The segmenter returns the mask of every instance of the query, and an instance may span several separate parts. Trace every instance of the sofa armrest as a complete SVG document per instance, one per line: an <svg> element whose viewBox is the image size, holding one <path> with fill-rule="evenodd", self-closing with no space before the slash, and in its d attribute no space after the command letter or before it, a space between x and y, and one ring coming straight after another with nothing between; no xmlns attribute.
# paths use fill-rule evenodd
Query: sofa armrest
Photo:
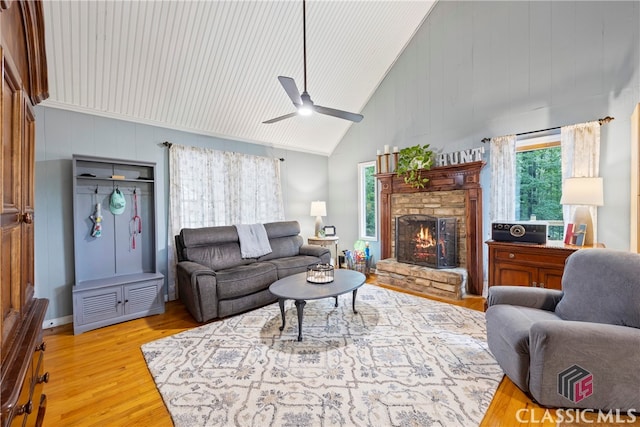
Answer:
<svg viewBox="0 0 640 427"><path fill-rule="evenodd" d="M315 245L304 244L300 246L299 253L302 255L316 256L317 257L322 258L323 255L328 254L330 259L330 249L326 247Z"/></svg>
<svg viewBox="0 0 640 427"><path fill-rule="evenodd" d="M489 307L493 305L502 304L512 305L535 308L550 311L554 311L555 307L562 297L563 292L558 290L532 287L516 286L494 286L489 288L487 300L487 306Z"/></svg>
<svg viewBox="0 0 640 427"><path fill-rule="evenodd" d="M195 277L202 275L210 275L215 276L215 271L201 264L195 262L189 261L182 261L177 264L177 269L181 270L191 278L191 281L193 281Z"/></svg>
<svg viewBox="0 0 640 427"><path fill-rule="evenodd" d="M640 345L640 329L616 325L575 321L541 321L533 324L530 330L530 381L529 388L532 395L539 403L545 406L627 410L640 408L640 372L637 368ZM573 401L562 395L559 386L559 375L575 365L585 371L582 374L586 379L584 384L575 384L581 379L579 370L575 374L576 380L572 383L578 392L587 392L574 397ZM588 374L593 377L588 381Z"/></svg>
<svg viewBox="0 0 640 427"><path fill-rule="evenodd" d="M181 300L195 319L199 322L204 322L213 318L217 317L218 302L217 297L217 281L215 271L203 265L190 261L183 261L178 263L176 267L179 295Z"/></svg>

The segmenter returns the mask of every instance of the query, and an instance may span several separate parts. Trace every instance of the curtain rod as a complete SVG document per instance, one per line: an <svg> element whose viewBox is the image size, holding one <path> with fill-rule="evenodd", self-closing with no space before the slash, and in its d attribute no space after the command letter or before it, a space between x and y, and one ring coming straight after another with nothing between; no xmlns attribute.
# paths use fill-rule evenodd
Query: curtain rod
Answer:
<svg viewBox="0 0 640 427"><path fill-rule="evenodd" d="M519 133L516 134L516 136L520 136L529 134L545 132L546 131L561 129L562 126L559 126L555 127L544 129ZM606 117L599 119L598 120L599 124L601 125L606 124L615 119L613 118L615 117L606 116ZM486 137L481 140L481 142L485 143L490 142L491 138Z"/></svg>
<svg viewBox="0 0 640 427"><path fill-rule="evenodd" d="M166 141L161 144L165 147L170 148L171 148L173 144L173 143ZM283 157L277 159L280 161L283 162L285 161L285 158L281 158Z"/></svg>

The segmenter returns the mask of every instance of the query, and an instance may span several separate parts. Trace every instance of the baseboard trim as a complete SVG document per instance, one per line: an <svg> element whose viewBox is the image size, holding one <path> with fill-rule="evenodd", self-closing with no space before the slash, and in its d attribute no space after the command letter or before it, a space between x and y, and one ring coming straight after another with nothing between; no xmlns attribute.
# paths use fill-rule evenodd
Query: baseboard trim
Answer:
<svg viewBox="0 0 640 427"><path fill-rule="evenodd" d="M51 328L64 325L67 324L73 323L73 316L71 315L67 315L69 316L65 316L58 318L52 319L48 319L44 321L42 326L44 330L45 329Z"/></svg>

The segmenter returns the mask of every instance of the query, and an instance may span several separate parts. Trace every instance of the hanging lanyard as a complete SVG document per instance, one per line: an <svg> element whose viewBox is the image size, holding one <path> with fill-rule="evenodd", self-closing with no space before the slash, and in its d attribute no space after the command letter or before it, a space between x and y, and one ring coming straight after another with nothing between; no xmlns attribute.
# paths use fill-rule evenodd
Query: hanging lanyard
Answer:
<svg viewBox="0 0 640 427"><path fill-rule="evenodd" d="M137 191L135 188L133 192L134 211L134 215L131 222L132 222L131 230L132 238L132 243L131 245L132 249L136 249L136 235L141 234L142 230L142 225L140 216L138 214L138 210Z"/></svg>

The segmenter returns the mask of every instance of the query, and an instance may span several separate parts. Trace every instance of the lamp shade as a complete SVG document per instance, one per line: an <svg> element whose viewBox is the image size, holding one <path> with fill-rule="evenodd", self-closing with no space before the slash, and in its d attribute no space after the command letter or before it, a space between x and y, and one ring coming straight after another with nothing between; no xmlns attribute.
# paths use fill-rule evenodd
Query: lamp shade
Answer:
<svg viewBox="0 0 640 427"><path fill-rule="evenodd" d="M560 203L564 205L576 205L599 206L603 206L603 181L601 177L575 177L575 178L566 178L563 183L563 189Z"/></svg>
<svg viewBox="0 0 640 427"><path fill-rule="evenodd" d="M326 202L324 201L312 201L311 204L310 212L310 216L326 216Z"/></svg>

